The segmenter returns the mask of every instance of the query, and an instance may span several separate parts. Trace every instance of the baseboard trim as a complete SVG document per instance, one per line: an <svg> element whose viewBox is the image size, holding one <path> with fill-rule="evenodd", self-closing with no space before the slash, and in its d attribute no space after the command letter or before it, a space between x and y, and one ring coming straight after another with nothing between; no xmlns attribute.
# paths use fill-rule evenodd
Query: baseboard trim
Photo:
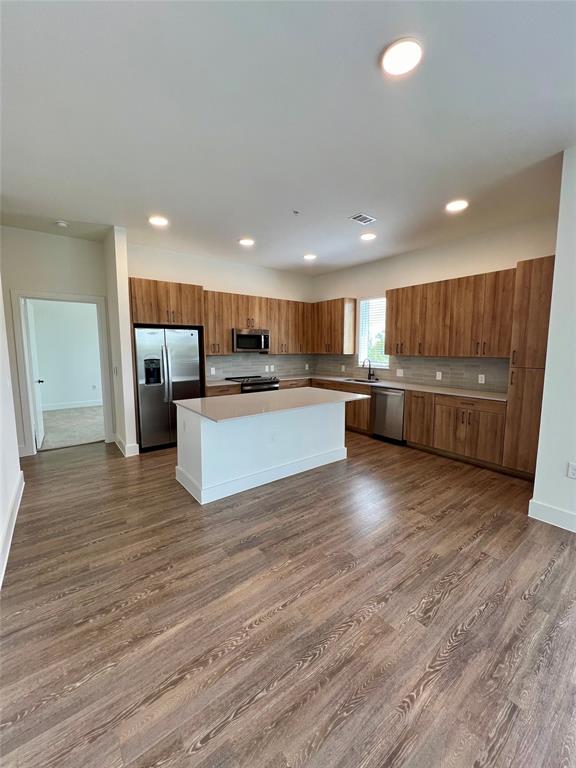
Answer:
<svg viewBox="0 0 576 768"><path fill-rule="evenodd" d="M114 441L123 455L126 457L131 457L139 454L139 446L137 443L131 444L125 444L123 440L117 435L114 436Z"/></svg>
<svg viewBox="0 0 576 768"><path fill-rule="evenodd" d="M102 400L93 400L91 401L84 401L65 403L56 403L48 405L42 404L42 411L53 411L89 407L102 407L103 403Z"/></svg>
<svg viewBox="0 0 576 768"><path fill-rule="evenodd" d="M211 487L203 488L180 466L176 466L176 479L201 505L205 504L290 476L347 458L347 449L343 447L334 450L301 459L276 467L269 468L244 477L234 479Z"/></svg>
<svg viewBox="0 0 576 768"><path fill-rule="evenodd" d="M25 484L23 472L20 471L18 479L9 508L9 513L8 520L2 543L0 554L0 588L1 588L8 560L11 543L13 534Z"/></svg>
<svg viewBox="0 0 576 768"><path fill-rule="evenodd" d="M576 532L576 513L572 511L546 504L533 499L529 503L529 517L555 526L571 532Z"/></svg>

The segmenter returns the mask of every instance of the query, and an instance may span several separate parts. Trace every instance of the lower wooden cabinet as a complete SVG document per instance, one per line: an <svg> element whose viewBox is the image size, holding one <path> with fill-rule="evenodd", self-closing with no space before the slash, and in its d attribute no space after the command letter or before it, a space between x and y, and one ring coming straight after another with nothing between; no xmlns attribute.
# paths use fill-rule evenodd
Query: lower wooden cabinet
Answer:
<svg viewBox="0 0 576 768"><path fill-rule="evenodd" d="M544 378L544 368L512 368L509 375L508 402L505 430L503 462L505 467L529 473L535 473L539 434Z"/></svg>
<svg viewBox="0 0 576 768"><path fill-rule="evenodd" d="M506 404L500 401L462 398L436 395L434 401L434 418L433 447L448 452L485 462L498 465L502 465Z"/></svg>
<svg viewBox="0 0 576 768"><path fill-rule="evenodd" d="M433 440L434 416L434 394L425 392L407 391L405 397L404 436L404 440L425 446L432 446Z"/></svg>
<svg viewBox="0 0 576 768"><path fill-rule="evenodd" d="M346 403L346 428L357 431L369 434L372 432L372 428L371 399L364 400ZM311 386L320 388L354 393L359 394L371 394L371 387L368 385L311 379Z"/></svg>

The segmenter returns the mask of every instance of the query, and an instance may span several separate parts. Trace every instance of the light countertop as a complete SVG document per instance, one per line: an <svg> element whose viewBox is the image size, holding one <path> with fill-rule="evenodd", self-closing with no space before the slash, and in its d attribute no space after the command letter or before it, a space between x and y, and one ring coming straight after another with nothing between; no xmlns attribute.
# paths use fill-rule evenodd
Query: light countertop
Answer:
<svg viewBox="0 0 576 768"><path fill-rule="evenodd" d="M217 422L300 408L366 399L370 396L365 395L306 387L301 388L269 391L174 401L176 405L196 413L212 421Z"/></svg>
<svg viewBox="0 0 576 768"><path fill-rule="evenodd" d="M406 391L415 391L446 395L452 395L456 397L463 397L493 400L503 402L507 402L507 393L484 390L470 389L402 382L402 378L386 379L380 379L376 381L351 381L349 377L342 377L326 375L302 374L279 376L280 380L312 379L322 381L332 381L350 384L366 384L376 388L381 387L399 389ZM206 381L206 387L235 383L223 380Z"/></svg>

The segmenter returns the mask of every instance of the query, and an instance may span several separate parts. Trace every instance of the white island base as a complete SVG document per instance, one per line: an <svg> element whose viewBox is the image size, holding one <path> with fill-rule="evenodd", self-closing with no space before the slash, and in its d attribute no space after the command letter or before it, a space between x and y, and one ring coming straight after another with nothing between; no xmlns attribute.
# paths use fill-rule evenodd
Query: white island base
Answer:
<svg viewBox="0 0 576 768"><path fill-rule="evenodd" d="M308 388L178 401L178 460L175 477L201 505L292 475L347 458L345 435L345 405L347 401L369 397L364 395Z"/></svg>

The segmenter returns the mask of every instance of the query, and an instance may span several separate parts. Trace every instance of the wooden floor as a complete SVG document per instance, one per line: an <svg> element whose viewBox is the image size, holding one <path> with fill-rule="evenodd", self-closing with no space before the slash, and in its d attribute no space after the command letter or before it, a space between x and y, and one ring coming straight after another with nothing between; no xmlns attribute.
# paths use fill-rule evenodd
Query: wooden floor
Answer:
<svg viewBox="0 0 576 768"><path fill-rule="evenodd" d="M576 765L576 536L527 518L530 483L453 461L349 434L349 460L289 478L202 508L174 481L174 449L124 460L114 447L96 444L50 452L24 461L26 487L2 595L2 768L214 768L312 766L316 768L513 766L519 768L556 768Z"/></svg>

